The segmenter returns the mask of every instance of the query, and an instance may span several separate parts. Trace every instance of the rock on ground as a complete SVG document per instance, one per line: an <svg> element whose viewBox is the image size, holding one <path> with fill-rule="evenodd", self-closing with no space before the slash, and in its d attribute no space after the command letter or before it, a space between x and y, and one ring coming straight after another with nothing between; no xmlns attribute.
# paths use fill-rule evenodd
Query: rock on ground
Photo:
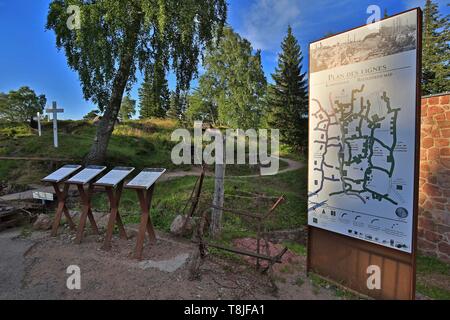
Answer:
<svg viewBox="0 0 450 320"><path fill-rule="evenodd" d="M40 214L39 216L38 214L37 220L34 222L33 227L34 230L43 230L45 231L51 229L53 221L52 220L48 215L44 214Z"/></svg>

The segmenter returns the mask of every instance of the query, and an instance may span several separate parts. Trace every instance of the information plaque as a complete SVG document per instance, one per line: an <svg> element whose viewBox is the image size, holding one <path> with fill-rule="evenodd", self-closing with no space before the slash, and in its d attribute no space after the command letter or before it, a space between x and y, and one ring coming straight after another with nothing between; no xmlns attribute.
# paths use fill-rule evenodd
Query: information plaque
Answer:
<svg viewBox="0 0 450 320"><path fill-rule="evenodd" d="M307 270L367 296L380 299L415 299L420 131L422 15L420 7L355 29L328 37L310 44L309 93L308 226L308 243ZM379 284L373 287L370 283L374 270L379 270Z"/></svg>
<svg viewBox="0 0 450 320"><path fill-rule="evenodd" d="M135 170L135 168L129 167L116 167L113 169L101 178L95 183L95 185L102 186L106 186L115 187L121 182L130 174Z"/></svg>
<svg viewBox="0 0 450 320"><path fill-rule="evenodd" d="M103 172L107 168L104 166L87 166L87 167L68 180L67 179L67 183L72 184L79 184L83 185L89 183L96 177Z"/></svg>
<svg viewBox="0 0 450 320"><path fill-rule="evenodd" d="M142 189L149 189L160 177L162 175L165 173L166 169L159 168L153 169L155 168L148 168L146 169L145 169L140 173L131 181L126 185L127 188Z"/></svg>
<svg viewBox="0 0 450 320"><path fill-rule="evenodd" d="M65 179L80 169L82 167L79 165L65 165L41 180L44 182L47 182L58 183Z"/></svg>
<svg viewBox="0 0 450 320"><path fill-rule="evenodd" d="M402 251L411 253L413 244L412 237L413 231L416 177L416 146L418 142L416 126L417 118L416 89L419 84L417 78L418 36L417 11L411 11L382 21L376 24L360 28L315 42L310 45L311 70L310 75L309 186L309 225Z"/></svg>

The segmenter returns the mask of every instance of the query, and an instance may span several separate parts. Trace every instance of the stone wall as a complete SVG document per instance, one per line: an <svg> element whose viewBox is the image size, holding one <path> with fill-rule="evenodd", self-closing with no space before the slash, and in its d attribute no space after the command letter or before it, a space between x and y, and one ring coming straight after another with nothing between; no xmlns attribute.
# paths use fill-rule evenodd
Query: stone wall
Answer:
<svg viewBox="0 0 450 320"><path fill-rule="evenodd" d="M422 98L421 152L419 188L419 209L418 232L418 247L421 252L425 254L437 257L442 260L450 263L450 106L449 102L450 98L450 94L431 96Z"/></svg>

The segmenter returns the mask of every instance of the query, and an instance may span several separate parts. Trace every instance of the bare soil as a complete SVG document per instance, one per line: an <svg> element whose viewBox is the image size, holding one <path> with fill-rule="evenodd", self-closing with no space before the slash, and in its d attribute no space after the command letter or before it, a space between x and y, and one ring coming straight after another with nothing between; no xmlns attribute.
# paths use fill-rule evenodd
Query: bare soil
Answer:
<svg viewBox="0 0 450 320"><path fill-rule="evenodd" d="M221 299L337 299L332 291L315 287L305 276L305 257L299 257L292 263L287 263L281 270L277 268L272 277L262 275L251 265L242 261L238 262L209 255L205 258L200 268L200 278L196 280L189 280L190 276L189 268L190 258L175 271L169 272L153 267L144 267L146 262L159 263L170 265L179 257L191 257L197 249L195 245L186 240L178 239L166 234L158 233L158 243L153 246L145 245L143 261L138 261L132 258L136 238L125 240L114 237L112 250L107 252L100 249L103 240L101 236L89 235L79 246L73 243L74 234L67 230L55 238L50 237L49 232L36 232L26 239L16 236L8 241L28 243L28 248L21 259L16 260L22 267L20 286L11 282L8 287L2 287L3 298L40 299ZM78 265L81 270L81 290L69 290L65 284L69 276L66 272L69 265ZM14 272L14 266L10 266L10 272ZM129 230L129 234L134 234L133 230Z"/></svg>

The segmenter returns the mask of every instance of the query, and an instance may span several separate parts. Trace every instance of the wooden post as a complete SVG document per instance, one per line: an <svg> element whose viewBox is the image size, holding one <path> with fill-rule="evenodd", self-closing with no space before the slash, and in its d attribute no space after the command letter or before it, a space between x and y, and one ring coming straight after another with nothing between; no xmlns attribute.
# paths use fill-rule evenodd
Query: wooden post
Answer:
<svg viewBox="0 0 450 320"><path fill-rule="evenodd" d="M37 112L37 116L32 118L37 121L38 127L38 136L41 137L42 135L41 124L41 120L42 118L40 112Z"/></svg>
<svg viewBox="0 0 450 320"><path fill-rule="evenodd" d="M217 237L220 233L222 228L222 220L224 200L224 184L226 164L225 149L225 145L222 150L223 150L223 164L215 164L215 184L213 200L213 206L212 210L211 217L210 233L213 238Z"/></svg>
<svg viewBox="0 0 450 320"><path fill-rule="evenodd" d="M53 102L52 107L51 109L46 109L47 114L48 113L52 113L53 115L53 125L54 143L54 147L57 148L58 148L58 138L57 119L57 114L59 113L63 113L64 111L64 109L58 109L57 107L57 103L55 102Z"/></svg>

